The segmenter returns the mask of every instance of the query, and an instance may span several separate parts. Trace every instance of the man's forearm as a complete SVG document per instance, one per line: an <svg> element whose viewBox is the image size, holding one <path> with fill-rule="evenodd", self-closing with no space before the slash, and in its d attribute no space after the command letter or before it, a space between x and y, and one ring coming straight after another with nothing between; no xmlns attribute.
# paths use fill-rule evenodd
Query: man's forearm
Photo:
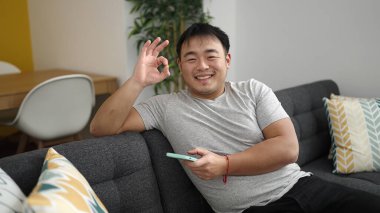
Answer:
<svg viewBox="0 0 380 213"><path fill-rule="evenodd" d="M202 148L196 148L188 151L189 154L202 156L201 158L194 162L183 162L188 167L200 178L205 180L209 180L219 176L225 175L232 176L234 175L239 176L246 176L257 175L271 172L279 169L287 165L296 161L298 156L298 145L297 138L292 136L278 136L266 140L251 147L241 152L231 154L227 157L220 155L214 153Z"/></svg>
<svg viewBox="0 0 380 213"><path fill-rule="evenodd" d="M135 101L144 88L130 78L113 94L103 103L95 115L90 125L90 129L91 133L95 136L100 136L117 134L120 129L123 125Z"/></svg>
<svg viewBox="0 0 380 213"><path fill-rule="evenodd" d="M242 152L234 154L229 156L229 175L255 175L262 174L274 171L288 164L293 163L297 160L298 154L298 140L280 136L262 142Z"/></svg>

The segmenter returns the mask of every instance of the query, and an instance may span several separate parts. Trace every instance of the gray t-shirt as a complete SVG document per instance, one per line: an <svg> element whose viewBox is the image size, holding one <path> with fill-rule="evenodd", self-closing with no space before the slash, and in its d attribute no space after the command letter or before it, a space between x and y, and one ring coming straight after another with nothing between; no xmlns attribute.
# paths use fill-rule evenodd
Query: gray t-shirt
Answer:
<svg viewBox="0 0 380 213"><path fill-rule="evenodd" d="M225 92L214 100L206 100L192 97L189 92L185 90L177 93L155 96L142 103L134 106L142 118L146 129L157 128L167 137L176 153L185 154L190 150L197 147L201 147L218 154L231 154L243 151L264 140L262 130L270 124L278 120L289 117L271 89L261 82L252 79L248 81L232 83L234 82L225 82ZM310 174L300 171L299 165L292 163L276 171L260 175L248 176L229 176L227 184L223 184L222 177L211 180L203 180L194 175L188 168L184 168L189 177L211 206L215 212L241 212L245 209L255 205L260 206L265 205L278 199L288 191L300 178Z"/></svg>

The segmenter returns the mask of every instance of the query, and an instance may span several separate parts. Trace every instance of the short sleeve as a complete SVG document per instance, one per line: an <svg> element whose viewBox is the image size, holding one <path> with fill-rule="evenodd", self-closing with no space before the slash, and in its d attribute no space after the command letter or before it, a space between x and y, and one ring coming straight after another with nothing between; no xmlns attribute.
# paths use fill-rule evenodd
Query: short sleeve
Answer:
<svg viewBox="0 0 380 213"><path fill-rule="evenodd" d="M271 88L264 84L258 81L252 79L250 82L250 87L255 98L256 104L256 112L257 120L261 130L262 130L272 123L281 119L289 117L274 93Z"/></svg>
<svg viewBox="0 0 380 213"><path fill-rule="evenodd" d="M168 95L160 95L154 96L145 101L142 102L134 106L134 107L140 115L144 123L145 129L148 130L156 128L157 129L162 130L162 128L164 121L166 109L168 107L166 107L170 99L170 95L166 94Z"/></svg>

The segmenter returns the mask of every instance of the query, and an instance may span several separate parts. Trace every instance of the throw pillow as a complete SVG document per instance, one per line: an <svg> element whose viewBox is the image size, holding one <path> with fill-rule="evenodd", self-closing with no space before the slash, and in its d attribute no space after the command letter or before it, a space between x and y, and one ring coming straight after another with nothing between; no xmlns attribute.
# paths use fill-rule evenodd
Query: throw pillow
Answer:
<svg viewBox="0 0 380 213"><path fill-rule="evenodd" d="M336 95L332 93L330 96L330 99L339 100L354 101L354 102L358 100L370 100L372 99L365 98L361 98L346 96ZM333 151L334 151L336 147L335 148L335 143L332 143L331 146L328 157L328 159L332 159L333 157ZM377 101L380 101L380 98L376 98L373 100Z"/></svg>
<svg viewBox="0 0 380 213"><path fill-rule="evenodd" d="M330 99L333 100L339 100L354 101L354 102L358 100L371 100L366 98L361 98L346 96L336 95L332 93L330 96ZM335 148L335 143L333 143L332 142L331 147L329 151L328 159L332 159L333 157L333 151L334 151L336 147ZM380 101L380 99L375 99L377 102L377 100Z"/></svg>
<svg viewBox="0 0 380 213"><path fill-rule="evenodd" d="M330 99L345 100L351 101L362 100L371 100L380 101L380 98L362 98L356 97L346 96L336 95L332 93L330 96Z"/></svg>
<svg viewBox="0 0 380 213"><path fill-rule="evenodd" d="M333 146L332 148L332 152L334 164L334 173L342 173L344 174L367 171L380 171L380 99L372 99L345 97L332 95L331 99L324 98L325 107L328 119Z"/></svg>
<svg viewBox="0 0 380 213"><path fill-rule="evenodd" d="M25 199L25 195L17 185L11 178L4 170L0 168L0 212L3 213L11 213L18 212L16 213L22 212L23 208L22 204Z"/></svg>
<svg viewBox="0 0 380 213"><path fill-rule="evenodd" d="M80 172L76 169L72 163L63 156L58 153L52 148L50 148L47 153L43 166L42 171L37 184L30 195L26 198L25 207L26 212L107 212L106 208L97 196L87 181Z"/></svg>

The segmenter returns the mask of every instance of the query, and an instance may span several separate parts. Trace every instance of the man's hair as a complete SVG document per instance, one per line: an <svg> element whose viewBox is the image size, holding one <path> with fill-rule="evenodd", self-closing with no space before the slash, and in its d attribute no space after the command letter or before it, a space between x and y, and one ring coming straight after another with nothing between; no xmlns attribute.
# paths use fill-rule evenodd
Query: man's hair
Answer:
<svg viewBox="0 0 380 213"><path fill-rule="evenodd" d="M182 47L183 43L188 42L192 37L201 36L212 36L217 38L221 43L226 53L226 55L229 51L230 45L228 35L223 31L219 28L206 23L194 23L188 28L184 31L178 41L176 48L177 56L180 61Z"/></svg>

